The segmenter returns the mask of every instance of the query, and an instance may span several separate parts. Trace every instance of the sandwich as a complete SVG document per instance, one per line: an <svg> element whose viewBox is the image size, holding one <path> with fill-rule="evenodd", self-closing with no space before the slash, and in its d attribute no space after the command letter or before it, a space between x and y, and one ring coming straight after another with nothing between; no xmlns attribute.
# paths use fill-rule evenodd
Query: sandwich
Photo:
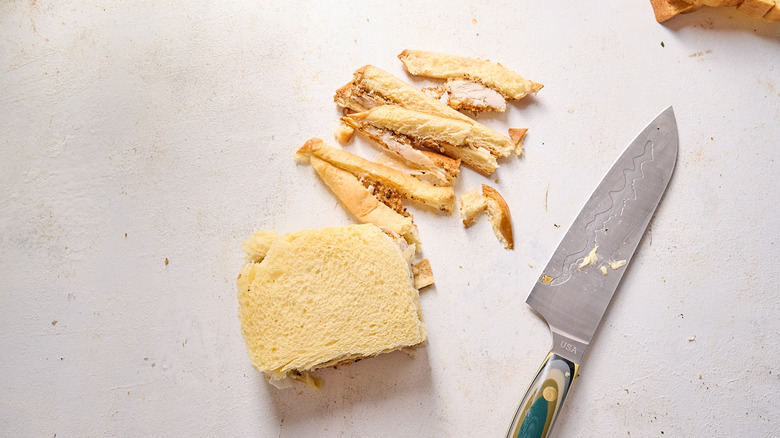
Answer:
<svg viewBox="0 0 780 438"><path fill-rule="evenodd" d="M274 385L280 387L291 386L293 380L301 381L313 388L319 388L322 381L311 372L318 369L347 363L393 351L422 345L426 339L426 329L419 304L419 295L409 262L415 250L402 239L371 224L360 224L300 231L282 235L267 231L257 232L243 243L247 260L237 279L240 325L251 362ZM429 264L420 268L430 274Z"/></svg>

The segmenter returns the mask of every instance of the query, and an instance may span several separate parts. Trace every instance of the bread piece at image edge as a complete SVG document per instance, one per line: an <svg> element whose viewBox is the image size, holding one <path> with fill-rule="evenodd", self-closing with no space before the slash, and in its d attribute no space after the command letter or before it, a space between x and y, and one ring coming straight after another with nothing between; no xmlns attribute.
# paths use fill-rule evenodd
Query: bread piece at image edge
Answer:
<svg viewBox="0 0 780 438"><path fill-rule="evenodd" d="M319 381L309 373L314 370L422 344L426 339L426 329L419 304L419 292L414 286L409 260L411 251L402 251L403 239L394 239L371 223L307 230L281 235L270 232L257 233L244 244L248 259L237 279L240 324L252 365L266 375L272 384L284 386L289 378L302 381L315 388L319 386Z"/></svg>
<svg viewBox="0 0 780 438"><path fill-rule="evenodd" d="M780 3L776 0L650 0L657 20L659 23L670 19L679 14L692 12L704 6L717 7L736 7L737 10L755 18L761 18L766 21L773 22L780 22Z"/></svg>

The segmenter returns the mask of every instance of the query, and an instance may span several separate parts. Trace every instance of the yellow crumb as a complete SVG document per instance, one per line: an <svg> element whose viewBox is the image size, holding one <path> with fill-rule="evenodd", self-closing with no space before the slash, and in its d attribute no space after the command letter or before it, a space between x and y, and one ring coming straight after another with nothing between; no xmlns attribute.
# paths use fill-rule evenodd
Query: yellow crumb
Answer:
<svg viewBox="0 0 780 438"><path fill-rule="evenodd" d="M581 269L589 265L594 264L597 260L597 254L598 246L597 244L583 260L577 268Z"/></svg>
<svg viewBox="0 0 780 438"><path fill-rule="evenodd" d="M628 261L624 260L620 260L618 261L614 261L610 263L609 264L612 270L616 270L626 265Z"/></svg>

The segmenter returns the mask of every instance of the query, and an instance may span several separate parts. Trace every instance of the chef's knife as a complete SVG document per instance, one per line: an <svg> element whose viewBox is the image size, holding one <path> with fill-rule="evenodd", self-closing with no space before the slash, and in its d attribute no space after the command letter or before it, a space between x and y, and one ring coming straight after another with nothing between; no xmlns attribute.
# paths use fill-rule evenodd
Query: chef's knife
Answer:
<svg viewBox="0 0 780 438"><path fill-rule="evenodd" d="M622 263L629 263L670 180L676 160L678 147L678 132L673 110L671 106L655 118L633 141L615 163L582 209L548 263L526 301L533 308L546 320L553 335L553 345L520 404L507 433L508 438L543 438L550 434L586 351L626 268Z"/></svg>

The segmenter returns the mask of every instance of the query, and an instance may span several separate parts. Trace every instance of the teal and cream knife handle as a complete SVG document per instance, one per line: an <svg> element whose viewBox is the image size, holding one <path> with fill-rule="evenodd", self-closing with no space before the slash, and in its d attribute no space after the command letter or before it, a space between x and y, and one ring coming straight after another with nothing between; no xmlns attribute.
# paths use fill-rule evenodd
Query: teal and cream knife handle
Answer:
<svg viewBox="0 0 780 438"><path fill-rule="evenodd" d="M506 436L508 438L543 438L548 437L552 429L577 372L579 366L573 362L551 351L547 356L522 400L515 414Z"/></svg>

